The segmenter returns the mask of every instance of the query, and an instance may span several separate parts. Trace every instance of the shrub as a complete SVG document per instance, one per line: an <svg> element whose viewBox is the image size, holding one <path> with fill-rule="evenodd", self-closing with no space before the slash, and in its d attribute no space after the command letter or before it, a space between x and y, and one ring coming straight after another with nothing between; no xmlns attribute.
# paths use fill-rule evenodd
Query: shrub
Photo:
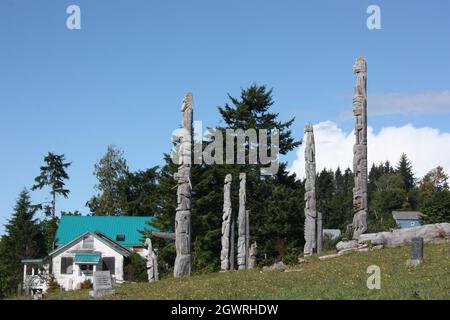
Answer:
<svg viewBox="0 0 450 320"><path fill-rule="evenodd" d="M147 273L146 260L137 253L131 253L125 261L124 272L124 280L132 282L147 282L148 278Z"/></svg>
<svg viewBox="0 0 450 320"><path fill-rule="evenodd" d="M93 284L92 284L91 280L88 279L86 280L80 284L80 289L91 289L93 288Z"/></svg>
<svg viewBox="0 0 450 320"><path fill-rule="evenodd" d="M302 255L302 251L298 248L289 246L290 247L287 247L282 258L282 261L286 264L294 264L298 262L298 258Z"/></svg>
<svg viewBox="0 0 450 320"><path fill-rule="evenodd" d="M55 278L53 274L49 274L49 277L47 283L48 288L47 289L47 293L56 293L60 291L61 289L60 285L58 283Z"/></svg>
<svg viewBox="0 0 450 320"><path fill-rule="evenodd" d="M340 236L333 240L329 234L325 234L323 238L323 243L322 250L324 251L328 251L335 250L336 248L336 244L340 241L342 237Z"/></svg>

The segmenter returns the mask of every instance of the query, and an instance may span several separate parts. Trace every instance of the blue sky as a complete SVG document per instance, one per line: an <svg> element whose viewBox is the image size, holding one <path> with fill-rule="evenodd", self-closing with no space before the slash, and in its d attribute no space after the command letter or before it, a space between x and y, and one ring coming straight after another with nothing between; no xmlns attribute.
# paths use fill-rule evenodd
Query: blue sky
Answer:
<svg viewBox="0 0 450 320"><path fill-rule="evenodd" d="M180 122L179 109L184 92L193 91L195 101L195 120L202 120L205 126L214 126L220 121L216 107L227 102L227 93L238 96L240 89L256 82L274 88L274 110L285 120L295 115L294 136L302 139L304 122L332 121L347 133L353 127L352 108L353 81L352 66L357 55L366 55L368 65L369 123L376 132L387 126L431 127L443 132L450 132L450 104L447 100L450 87L450 18L450 4L447 0L421 1L383 1L379 0L313 1L214 0L168 1L1 0L0 5L0 149L0 225L5 224L10 215L18 194L25 186L30 188L47 151L62 153L73 163L68 172L71 178L68 183L71 193L69 199L58 201L59 209L88 212L84 204L94 193L95 178L92 174L95 162L105 153L108 144L115 144L123 149L131 170L142 169L162 164L162 153L171 150L170 135ZM369 104L371 95L376 96L379 106L385 97L416 98L428 92L426 102L413 109L403 103L396 111ZM81 7L81 30L67 30L66 25L66 9L71 3ZM369 30L366 26L367 8L372 3L381 7L382 30ZM32 192L34 202L43 201L45 192ZM284 159L292 163L298 155L293 152Z"/></svg>

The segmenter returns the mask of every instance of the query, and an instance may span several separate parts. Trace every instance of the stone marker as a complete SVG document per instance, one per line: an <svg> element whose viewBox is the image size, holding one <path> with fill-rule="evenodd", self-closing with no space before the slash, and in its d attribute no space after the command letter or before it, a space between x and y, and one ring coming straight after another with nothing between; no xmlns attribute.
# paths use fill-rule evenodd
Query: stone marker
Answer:
<svg viewBox="0 0 450 320"><path fill-rule="evenodd" d="M193 98L192 93L187 93L184 98L181 109L183 116L182 125L178 155L178 170L174 177L178 184L177 191L177 203L175 221L175 236L176 256L174 268L174 277L190 276L191 272L191 192L192 188L191 181L191 169L192 163L191 159L193 135Z"/></svg>
<svg viewBox="0 0 450 320"><path fill-rule="evenodd" d="M107 295L114 294L115 291L112 288L111 275L109 271L95 271L93 274L93 290L89 292L90 296L95 298L100 297Z"/></svg>
<svg viewBox="0 0 450 320"><path fill-rule="evenodd" d="M222 233L221 244L222 246L220 260L221 258L221 270L226 271L230 270L230 260L234 258L230 255L231 251L230 252L231 237L235 236L231 232L232 207L231 205L231 188L232 176L231 174L227 174L224 181L224 195L222 223Z"/></svg>
<svg viewBox="0 0 450 320"><path fill-rule="evenodd" d="M313 127L311 123L308 123L305 128L306 137L305 156L305 174L306 178L305 187L305 193L304 197L305 201L305 210L304 235L305 239L304 252L304 256L311 256L316 249L316 221L317 217L316 206L315 183L316 175L315 152L315 145L314 140Z"/></svg>
<svg viewBox="0 0 450 320"><path fill-rule="evenodd" d="M411 239L411 259L407 260L406 264L408 265L412 265L416 266L421 264L423 260L423 249L424 239L420 237L415 237Z"/></svg>
<svg viewBox="0 0 450 320"><path fill-rule="evenodd" d="M352 224L353 232L353 239L358 239L359 236L367 231L367 155L367 100L366 83L367 65L364 57L358 57L353 67L353 71L356 76L353 100L353 110L355 118L355 134L356 140L353 149L353 170L354 178L353 199L353 206L354 216Z"/></svg>

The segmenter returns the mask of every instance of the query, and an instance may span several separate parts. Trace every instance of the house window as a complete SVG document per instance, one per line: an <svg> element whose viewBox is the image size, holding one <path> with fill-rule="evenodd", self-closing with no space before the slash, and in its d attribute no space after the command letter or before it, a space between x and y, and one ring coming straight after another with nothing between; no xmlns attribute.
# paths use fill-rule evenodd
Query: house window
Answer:
<svg viewBox="0 0 450 320"><path fill-rule="evenodd" d="M94 247L94 241L93 237L88 237L83 240L83 245L81 246L85 249L93 249Z"/></svg>
<svg viewBox="0 0 450 320"><path fill-rule="evenodd" d="M93 271L93 265L91 264L88 265L84 264L82 265L80 265L80 270L83 271Z"/></svg>
<svg viewBox="0 0 450 320"><path fill-rule="evenodd" d="M115 258L113 257L104 257L102 260L102 270L106 271L109 270L111 275L115 274Z"/></svg>
<svg viewBox="0 0 450 320"><path fill-rule="evenodd" d="M61 274L72 274L73 272L73 258L71 257L62 257L61 260Z"/></svg>

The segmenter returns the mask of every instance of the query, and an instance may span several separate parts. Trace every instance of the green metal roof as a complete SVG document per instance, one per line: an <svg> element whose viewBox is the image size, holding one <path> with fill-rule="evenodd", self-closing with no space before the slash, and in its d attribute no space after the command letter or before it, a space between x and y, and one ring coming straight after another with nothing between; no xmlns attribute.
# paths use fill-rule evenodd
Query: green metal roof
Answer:
<svg viewBox="0 0 450 320"><path fill-rule="evenodd" d="M96 264L100 261L101 257L101 254L99 253L76 253L74 260L75 263L81 263Z"/></svg>
<svg viewBox="0 0 450 320"><path fill-rule="evenodd" d="M76 238L88 231L95 233L96 231L100 232L112 240L123 246L143 245L142 240L142 234L138 231L143 231L146 229L158 231L157 229L150 226L145 222L152 221L153 216L62 216L58 226L55 242L57 246L65 245ZM117 241L117 235L125 235L124 241Z"/></svg>

